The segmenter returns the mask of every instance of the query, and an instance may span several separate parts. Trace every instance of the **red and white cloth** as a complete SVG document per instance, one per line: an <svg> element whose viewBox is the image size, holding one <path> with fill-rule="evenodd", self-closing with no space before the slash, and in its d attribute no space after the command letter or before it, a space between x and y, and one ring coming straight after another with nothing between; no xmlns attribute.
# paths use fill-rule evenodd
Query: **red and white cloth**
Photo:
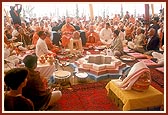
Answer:
<svg viewBox="0 0 168 115"><path fill-rule="evenodd" d="M115 84L119 87L124 90L131 90L131 89L134 84L139 78L143 73L144 75L144 72L149 72L150 74L150 69L142 62L138 62L134 64L127 76L123 81L119 79L115 81ZM151 76L148 76L150 80L151 82Z"/></svg>

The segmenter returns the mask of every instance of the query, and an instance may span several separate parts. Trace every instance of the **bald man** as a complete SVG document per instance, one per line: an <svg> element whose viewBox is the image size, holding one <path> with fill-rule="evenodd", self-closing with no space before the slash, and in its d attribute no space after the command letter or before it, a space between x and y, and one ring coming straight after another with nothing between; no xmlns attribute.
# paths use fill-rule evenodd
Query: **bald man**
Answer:
<svg viewBox="0 0 168 115"><path fill-rule="evenodd" d="M76 29L70 24L70 18L66 18L66 22L63 26L61 30L62 34L62 39L61 37L62 42L62 46L65 47L67 47L70 41L70 38L72 38L73 33Z"/></svg>
<svg viewBox="0 0 168 115"><path fill-rule="evenodd" d="M142 28L140 27L136 29L136 35L134 40L133 38L134 48L132 48L136 51L143 53L144 51L145 40L145 36L142 32Z"/></svg>
<svg viewBox="0 0 168 115"><path fill-rule="evenodd" d="M93 46L96 45L94 46L102 45L102 41L101 43L99 35L96 31L95 33L94 26L92 25L90 25L89 30L86 34L87 42L86 41L86 46Z"/></svg>
<svg viewBox="0 0 168 115"><path fill-rule="evenodd" d="M146 50L148 51L152 50L157 51L159 51L159 41L160 43L159 37L155 35L155 31L157 31L153 28L151 28L148 32L148 36L149 36L146 46Z"/></svg>

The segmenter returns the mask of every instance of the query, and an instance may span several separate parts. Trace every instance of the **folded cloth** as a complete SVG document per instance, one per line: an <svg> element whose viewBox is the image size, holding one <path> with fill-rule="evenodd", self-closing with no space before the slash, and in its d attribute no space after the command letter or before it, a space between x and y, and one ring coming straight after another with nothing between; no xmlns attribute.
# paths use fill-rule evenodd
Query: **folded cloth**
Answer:
<svg viewBox="0 0 168 115"><path fill-rule="evenodd" d="M154 52L153 51L152 56L158 60L157 63L163 65L164 65L164 53L162 54L163 53Z"/></svg>
<svg viewBox="0 0 168 115"><path fill-rule="evenodd" d="M145 65L149 66L147 67L152 66L159 66L158 63L155 62L150 59L138 59L138 61L141 61L145 63Z"/></svg>
<svg viewBox="0 0 168 115"><path fill-rule="evenodd" d="M144 58L143 59L147 58L147 56L141 53L135 52L131 53L133 52L129 53L127 53L127 54L132 56L138 59Z"/></svg>
<svg viewBox="0 0 168 115"><path fill-rule="evenodd" d="M128 43L128 47L132 49L134 49L135 45L132 41L129 41Z"/></svg>
<svg viewBox="0 0 168 115"><path fill-rule="evenodd" d="M151 80L150 69L142 62L137 62L137 63L133 65L133 66L129 72L127 76L123 81L119 80L116 83L116 85L119 85L117 86L124 90L128 90L135 89L133 90L143 91L147 89L150 84Z"/></svg>
<svg viewBox="0 0 168 115"><path fill-rule="evenodd" d="M164 58L164 55L161 53L156 52L152 52L152 56L155 58L159 59Z"/></svg>

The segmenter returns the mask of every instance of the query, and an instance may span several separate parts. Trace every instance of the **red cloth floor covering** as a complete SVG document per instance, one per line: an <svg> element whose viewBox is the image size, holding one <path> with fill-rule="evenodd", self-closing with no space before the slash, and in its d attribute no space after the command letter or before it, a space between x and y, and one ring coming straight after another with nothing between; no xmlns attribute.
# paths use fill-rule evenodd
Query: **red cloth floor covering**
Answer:
<svg viewBox="0 0 168 115"><path fill-rule="evenodd" d="M107 92L105 88L105 87L108 82L109 81L101 81L97 82L85 84L82 84L74 85L70 88L63 88L62 91L62 98L58 101L57 105L51 108L49 108L49 111L116 111L120 110L118 108L112 100L107 96ZM152 82L151 85L163 93L164 93L164 88L163 86L164 82L164 78L163 80L164 75L158 72L157 73L155 69L150 69L151 71Z"/></svg>
<svg viewBox="0 0 168 115"><path fill-rule="evenodd" d="M64 89L62 90L62 94L63 94L61 99L60 99L55 107L51 107L53 108L49 110L52 111L118 111L118 110L117 106L113 103L107 95L107 90L106 92L105 85L108 83L106 82L94 82L96 83L81 84L73 86L71 90L69 89Z"/></svg>

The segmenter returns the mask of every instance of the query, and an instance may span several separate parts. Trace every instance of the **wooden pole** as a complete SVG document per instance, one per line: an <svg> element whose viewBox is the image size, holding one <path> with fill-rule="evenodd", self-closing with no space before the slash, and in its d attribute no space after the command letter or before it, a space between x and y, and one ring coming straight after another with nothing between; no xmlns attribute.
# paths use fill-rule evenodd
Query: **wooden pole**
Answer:
<svg viewBox="0 0 168 115"><path fill-rule="evenodd" d="M154 6L155 5L151 4L152 16L153 18L154 14Z"/></svg>
<svg viewBox="0 0 168 115"><path fill-rule="evenodd" d="M146 25L145 23L146 27L145 32L147 36L148 27L149 23L149 4L145 4L145 19Z"/></svg>
<svg viewBox="0 0 168 115"><path fill-rule="evenodd" d="M94 17L93 8L92 4L89 4L90 16L90 17L93 21Z"/></svg>
<svg viewBox="0 0 168 115"><path fill-rule="evenodd" d="M148 23L149 21L149 4L145 4L145 19Z"/></svg>

